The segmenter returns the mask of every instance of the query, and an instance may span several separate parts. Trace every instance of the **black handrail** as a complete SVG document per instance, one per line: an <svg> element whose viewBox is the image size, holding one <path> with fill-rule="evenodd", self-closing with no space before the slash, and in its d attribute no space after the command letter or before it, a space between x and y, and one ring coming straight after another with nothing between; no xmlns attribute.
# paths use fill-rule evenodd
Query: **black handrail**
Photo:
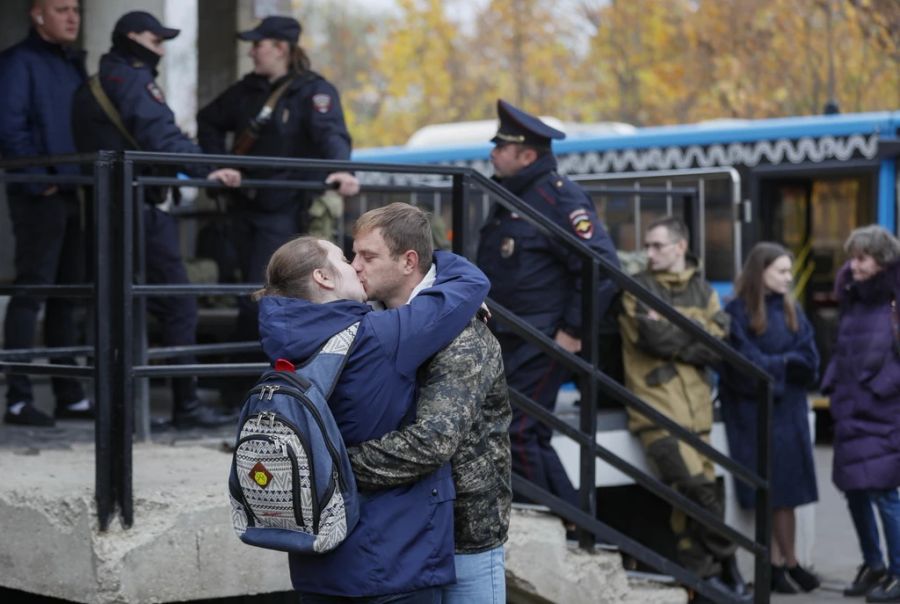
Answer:
<svg viewBox="0 0 900 604"><path fill-rule="evenodd" d="M543 423L552 427L618 470L630 477L638 484L715 531L756 554L765 553L765 548L757 544L675 490L622 459L584 433L557 417L514 388L509 387L510 398L520 407Z"/></svg>
<svg viewBox="0 0 900 604"><path fill-rule="evenodd" d="M97 500L101 529L106 529L117 506L126 527L133 522L131 462L134 382L135 377L240 374L256 374L268 365L259 363L231 363L179 365L149 365L134 361L128 352L136 329L132 314L135 303L150 295L238 295L252 292L258 286L229 284L150 286L135 283L133 252L134 201L141 202L144 186L171 186L222 187L215 181L142 176L138 165L188 165L325 172L348 170L384 172L407 175L413 189L452 194L454 249L464 253L469 242L466 226L466 191L473 188L526 218L536 228L584 260L583 287L584 326L597 325L595 290L601 273L747 375L759 381L759 428L763 443L768 443L772 379L762 370L703 330L566 231L489 179L467 167L412 165L234 156L209 156L138 152L100 153L0 161L0 169L16 169L42 165L93 162L93 177L7 173L0 180L26 182L93 183L97 254L94 260L96 280L92 286L0 286L0 293L95 297L95 343L93 368L47 364L41 365L0 361L0 368L52 375L94 374L97 403ZM513 481L517 491L538 502L549 503L554 511L580 525L580 545L589 546L588 532L603 538L613 536L622 549L701 592L723 602L729 598L686 570L595 520L594 464L598 457L682 511L756 555L756 600L761 603L768 593L768 549L771 514L768 504L769 447L759 446L759 475L729 458L637 397L595 368L597 352L594 338L586 338L583 358L562 350L552 340L492 301L493 315L521 336L581 374L588 404L582 405L578 429L570 426L517 391L511 390L514 403L577 442L581 450L581 511L516 476ZM641 413L757 489L756 541L748 539L674 490L596 444L596 392L601 391ZM324 183L302 181L246 179L242 186L254 188L285 187L308 190L325 189ZM148 350L143 357L164 358L200 354L204 345ZM415 185L435 176L451 180L451 187ZM11 351L0 359L16 357L30 351ZM59 355L60 351L47 351L45 356ZM381 187L399 191L405 187Z"/></svg>
<svg viewBox="0 0 900 604"><path fill-rule="evenodd" d="M676 435L683 441L728 470L752 486L759 488L768 488L768 482L743 465L716 449L676 422L632 393L617 382L577 356L561 348L550 338L535 328L529 323L517 317L506 308L488 298L488 305L494 317L500 320L516 334L538 347L543 352L568 365L583 375L591 376L597 380L601 389L616 400L640 412L655 423ZM563 422L556 417L557 422Z"/></svg>
<svg viewBox="0 0 900 604"><path fill-rule="evenodd" d="M733 468L742 468L734 474L756 486L756 541L762 548L762 553L755 552L754 600L760 604L768 600L770 576L768 552L771 535L771 510L769 506L769 486L770 466L772 395L771 376L739 353L695 324L597 253L583 245L573 234L547 219L523 201L481 174L473 173L469 178L511 211L528 218L530 224L585 260L589 261L620 287L654 310L717 354L720 358L759 383L757 424L760 441L757 451L757 466L759 473L754 477L751 471L737 464L723 465ZM669 428L670 433L711 458L719 460L727 457L702 443L696 443L696 439L688 438L684 429ZM587 378L591 383L610 386L609 393L620 402L630 401L632 407L637 407L637 398L623 390L616 392L609 380L592 374ZM592 279L583 284L583 290L596 287L596 281ZM589 309L589 296L583 295L583 311ZM655 421L665 424L662 414L656 414ZM587 451L582 447L582 462ZM596 399L591 399L588 404L593 407ZM581 545L585 545L586 540L580 536ZM582 482L582 496L585 489Z"/></svg>
<svg viewBox="0 0 900 604"><path fill-rule="evenodd" d="M769 382L773 379L770 375L731 347L713 336L644 287L628 274L610 263L597 252L585 246L582 241L570 232L550 221L538 211L493 181L474 171L470 176L507 208L529 218L531 224L565 246L567 250L584 258L590 258L596 261L604 274L621 288L632 294L641 301L712 350L724 360L751 377Z"/></svg>
<svg viewBox="0 0 900 604"><path fill-rule="evenodd" d="M731 593L722 591L701 578L672 561L567 502L538 487L534 483L513 472L512 479L513 489L529 499L547 507L566 520L586 528L603 541L616 544L618 549L645 563L661 572L671 576L681 584L694 590L720 603L737 603L738 599ZM755 590L756 602L768 603L769 588Z"/></svg>

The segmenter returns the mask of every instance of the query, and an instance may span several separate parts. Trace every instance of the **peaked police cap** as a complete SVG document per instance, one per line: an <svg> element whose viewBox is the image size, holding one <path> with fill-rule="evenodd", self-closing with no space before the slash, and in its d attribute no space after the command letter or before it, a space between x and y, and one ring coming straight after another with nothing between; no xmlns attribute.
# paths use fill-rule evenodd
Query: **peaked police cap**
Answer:
<svg viewBox="0 0 900 604"><path fill-rule="evenodd" d="M295 18L280 16L270 16L265 18L253 29L238 33L237 37L242 40L251 41L257 41L265 39L270 39L283 40L295 45L298 43L302 28L299 22Z"/></svg>
<svg viewBox="0 0 900 604"><path fill-rule="evenodd" d="M141 33L147 30L162 39L167 40L174 38L180 33L180 29L168 28L161 24L159 20L150 13L143 11L131 11L119 18L114 27L113 34L117 34L125 36L130 33Z"/></svg>
<svg viewBox="0 0 900 604"><path fill-rule="evenodd" d="M490 141L494 143L513 143L526 144L543 147L549 147L553 139L560 140L566 138L564 133L544 123L540 119L521 110L502 99L498 99L497 110L500 124L496 134Z"/></svg>

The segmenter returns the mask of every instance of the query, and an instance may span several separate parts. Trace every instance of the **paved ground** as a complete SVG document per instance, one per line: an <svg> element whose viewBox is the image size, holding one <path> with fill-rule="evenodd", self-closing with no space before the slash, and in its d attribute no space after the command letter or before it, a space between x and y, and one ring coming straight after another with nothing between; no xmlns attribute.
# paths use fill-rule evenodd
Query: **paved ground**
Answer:
<svg viewBox="0 0 900 604"><path fill-rule="evenodd" d="M831 483L831 466L832 452L830 446L816 446L815 454L820 501L816 507L815 522L816 527L813 554L814 571L822 578L823 587L813 593L792 595L773 594L771 601L776 604L816 604L822 602L864 602L864 599L851 599L843 597L841 589L854 578L857 566L861 561L856 537L843 496Z"/></svg>
<svg viewBox="0 0 900 604"><path fill-rule="evenodd" d="M815 571L823 579L823 587L812 594L773 595L771 601L776 604L810 604L822 602L854 602L843 597L840 591L852 578L860 561L857 542L842 495L833 486L830 479L831 457L831 446L819 445L815 452L819 486L820 502L815 508L815 537L812 552L812 561ZM6 426L0 422L0 448L11 448L26 452L31 448L68 448L72 442L91 442L94 438L93 424L87 422L58 422L57 427L46 429L27 429ZM234 430L231 426L213 431L171 431L154 434L152 440L172 444L199 442L204 444L231 443ZM151 410L155 417L166 417L169 413L168 390L162 383L151 388ZM50 388L47 380L38 377L36 389L38 407L48 412L52 411ZM218 396L214 391L200 391L213 404Z"/></svg>
<svg viewBox="0 0 900 604"><path fill-rule="evenodd" d="M28 449L39 443L41 448L68 448L71 443L94 442L94 427L93 422L66 420L58 421L53 428L30 428L15 426L9 426L0 421L0 448ZM154 442L173 444L190 441L198 441L223 440L231 443L234 437L236 422L234 427L230 425L218 429L165 430L152 433L151 438ZM171 416L170 391L161 380L151 388L150 405L151 416L156 419L165 420ZM52 415L53 411L53 400L48 378L34 378L35 404L41 410ZM200 389L198 395L210 405L217 406L219 401L219 394L217 390ZM5 382L0 378L0 390L5 391ZM0 407L5 412L5 401ZM236 399L240 399L240 394L235 394Z"/></svg>

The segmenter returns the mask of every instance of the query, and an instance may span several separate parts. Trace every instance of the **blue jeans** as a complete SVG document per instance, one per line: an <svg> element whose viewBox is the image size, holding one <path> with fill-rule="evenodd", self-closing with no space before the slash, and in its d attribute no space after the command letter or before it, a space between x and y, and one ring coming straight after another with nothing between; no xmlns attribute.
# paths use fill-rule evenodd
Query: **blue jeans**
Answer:
<svg viewBox="0 0 900 604"><path fill-rule="evenodd" d="M860 544L865 564L871 568L878 569L886 567L881 552L877 525L872 504L878 509L882 524L887 548L888 568L892 574L900 576L900 495L897 488L884 490L850 490L846 492L848 505Z"/></svg>
<svg viewBox="0 0 900 604"><path fill-rule="evenodd" d="M490 550L474 554L456 554L454 558L457 580L455 584L443 587L442 604L506 604L506 594L504 551L502 545Z"/></svg>

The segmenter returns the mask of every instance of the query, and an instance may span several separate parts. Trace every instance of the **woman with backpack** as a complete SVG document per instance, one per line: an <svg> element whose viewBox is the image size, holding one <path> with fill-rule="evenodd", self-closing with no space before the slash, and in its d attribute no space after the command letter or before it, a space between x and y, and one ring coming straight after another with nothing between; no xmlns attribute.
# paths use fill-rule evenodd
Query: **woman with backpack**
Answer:
<svg viewBox="0 0 900 604"><path fill-rule="evenodd" d="M348 448L383 435L410 420L415 412L416 371L420 365L455 338L477 311L490 286L484 274L464 259L446 252L433 253L437 279L433 286L418 293L409 303L384 311L374 311L365 303L366 293L340 249L326 241L302 236L278 248L269 263L260 300L260 330L263 349L270 360L285 359L299 366L317 352L328 339L353 323L360 323L344 368L328 403ZM349 598L377 598L377 602L430 603L440 596L440 586L455 582L452 504L455 492L448 463L419 482L361 497L360 521L341 546L326 554L290 554L291 579L303 602L333 602ZM423 267L431 264L431 231L426 215L409 205L406 213L421 224L419 240L411 245Z"/></svg>

